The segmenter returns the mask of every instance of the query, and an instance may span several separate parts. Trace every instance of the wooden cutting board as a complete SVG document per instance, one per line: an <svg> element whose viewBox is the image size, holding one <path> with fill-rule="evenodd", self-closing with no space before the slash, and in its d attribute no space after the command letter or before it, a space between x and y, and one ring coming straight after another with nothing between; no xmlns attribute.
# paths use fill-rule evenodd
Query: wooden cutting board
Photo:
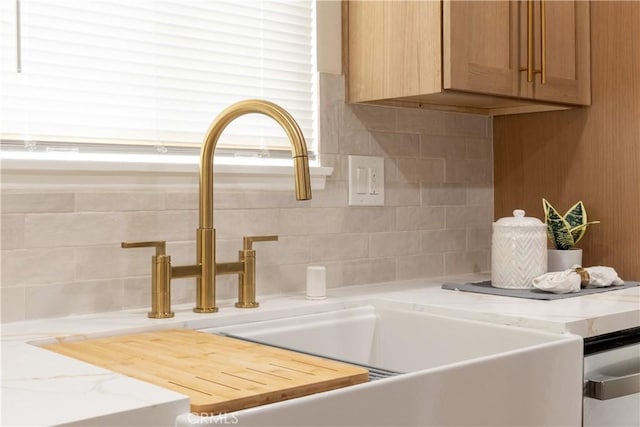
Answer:
<svg viewBox="0 0 640 427"><path fill-rule="evenodd" d="M330 360L250 342L192 330L167 330L145 333L46 345L44 348L120 373L170 389L189 396L192 412L214 414L230 412L343 387L368 381L368 371L362 368Z"/></svg>

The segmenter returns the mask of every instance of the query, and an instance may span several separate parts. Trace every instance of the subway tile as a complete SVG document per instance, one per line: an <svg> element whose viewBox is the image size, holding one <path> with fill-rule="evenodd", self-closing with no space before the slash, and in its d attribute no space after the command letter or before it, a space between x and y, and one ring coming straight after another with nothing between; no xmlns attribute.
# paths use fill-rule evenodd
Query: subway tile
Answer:
<svg viewBox="0 0 640 427"><path fill-rule="evenodd" d="M396 130L400 132L409 132L426 134L431 135L443 135L445 130L444 126L445 118L448 113L432 110L410 109L402 108L397 110L397 119Z"/></svg>
<svg viewBox="0 0 640 427"><path fill-rule="evenodd" d="M77 281L83 280L110 279L130 276L151 275L151 270L152 256L155 255L155 248L121 248L120 244L112 244L114 245L102 246L77 247L71 257L75 256L75 277ZM65 281L70 279L68 279L58 281Z"/></svg>
<svg viewBox="0 0 640 427"><path fill-rule="evenodd" d="M483 250L479 251L455 252L445 254L445 274L448 275L466 273L473 273L486 272L490 270L489 261L490 258L488 250Z"/></svg>
<svg viewBox="0 0 640 427"><path fill-rule="evenodd" d="M417 159L417 168L418 178L419 182L424 183L441 183L445 181L445 160L441 159Z"/></svg>
<svg viewBox="0 0 640 427"><path fill-rule="evenodd" d="M216 277L216 303L221 310L227 307L232 307L238 299L238 275L225 275ZM264 266L256 269L256 281L257 293L259 302L259 295L265 292L265 284L262 279ZM184 302L195 304L196 292L195 281L190 286L183 288L186 290L191 290L192 295L185 293L185 295L181 296Z"/></svg>
<svg viewBox="0 0 640 427"><path fill-rule="evenodd" d="M321 154L320 157L322 166L332 167L333 171L331 175L327 177L327 183L333 181L348 181L348 156L343 155L329 154Z"/></svg>
<svg viewBox="0 0 640 427"><path fill-rule="evenodd" d="M341 231L345 208L293 208L291 209L281 209L278 214L280 226L279 232L283 235L311 235L329 233L337 233Z"/></svg>
<svg viewBox="0 0 640 427"><path fill-rule="evenodd" d="M493 157L492 144L491 138L465 138L466 153L465 156L468 159L488 160L492 160Z"/></svg>
<svg viewBox="0 0 640 427"><path fill-rule="evenodd" d="M397 229L401 231L442 229L445 228L445 208L441 207L436 207L426 206L422 207L418 206L404 206L396 208L396 213Z"/></svg>
<svg viewBox="0 0 640 427"><path fill-rule="evenodd" d="M214 192L214 218L218 211L230 209L270 209L277 208L296 207L300 202L296 200L294 191L235 191L221 190ZM196 202L196 213L198 204Z"/></svg>
<svg viewBox="0 0 640 427"><path fill-rule="evenodd" d="M179 240L187 240L194 239L195 231L198 227L198 211L186 210L183 211L178 210L174 211L161 211L157 212L157 225L155 229L155 235L159 236L159 239L168 241Z"/></svg>
<svg viewBox="0 0 640 427"><path fill-rule="evenodd" d="M291 264L289 265L279 265L263 266L260 270L256 272L256 291L258 295L257 301L260 302L260 294L269 294L291 292L302 292L305 290L306 272L306 264Z"/></svg>
<svg viewBox="0 0 640 427"><path fill-rule="evenodd" d="M232 210L223 210L216 212L214 220L217 236L222 239L242 238L243 236L260 235L270 235L279 234L279 226L278 209L234 209Z"/></svg>
<svg viewBox="0 0 640 427"><path fill-rule="evenodd" d="M50 249L40 249L8 250L2 252L2 269L1 274L3 287L7 286L41 284L66 282L74 279L75 261L74 248L52 248Z"/></svg>
<svg viewBox="0 0 640 427"><path fill-rule="evenodd" d="M15 286L17 287L0 288L0 300L1 304L0 313L0 322L3 323L21 321L25 320L25 288L21 286Z"/></svg>
<svg viewBox="0 0 640 427"><path fill-rule="evenodd" d="M470 228L490 227L492 222L492 210L490 206L471 205L469 206L450 206L445 208L445 227L449 229Z"/></svg>
<svg viewBox="0 0 640 427"><path fill-rule="evenodd" d="M175 304L189 303L195 306L196 296L196 278L184 278L172 280L171 298L172 304L177 305ZM222 290L228 286L223 286L226 278L229 280L236 279L232 282L237 286L237 278L230 276L216 276L216 299L219 300L226 297L222 291ZM237 287L229 290L229 294L236 295L237 293Z"/></svg>
<svg viewBox="0 0 640 427"><path fill-rule="evenodd" d="M341 133L349 131L366 132L367 128L366 124L354 113L354 104L343 104L341 110L342 114L341 121L341 125L340 129Z"/></svg>
<svg viewBox="0 0 640 427"><path fill-rule="evenodd" d="M397 280L404 280L424 278L440 276L444 274L444 254L419 254L417 255L403 256L397 258Z"/></svg>
<svg viewBox="0 0 640 427"><path fill-rule="evenodd" d="M70 212L74 212L74 201L75 195L72 193L46 193L42 192L32 193L2 193L1 198L2 213L43 213Z"/></svg>
<svg viewBox="0 0 640 427"><path fill-rule="evenodd" d="M343 129L365 130L363 129L373 130L392 131L396 130L396 108L356 104L346 104L343 109Z"/></svg>
<svg viewBox="0 0 640 427"><path fill-rule="evenodd" d="M344 104L344 81L341 77L336 78L321 74L319 85L320 89L319 102L319 107L321 120L319 122L319 142L320 152L325 153L338 153L338 143L340 130L342 126L342 120Z"/></svg>
<svg viewBox="0 0 640 427"><path fill-rule="evenodd" d="M259 266L266 265L277 265L309 263L311 260L311 255L315 236L281 236L278 241L270 242L261 242L254 245L256 252L256 259Z"/></svg>
<svg viewBox="0 0 640 427"><path fill-rule="evenodd" d="M338 262L333 262L313 263L313 265L322 265L326 267L326 280L328 291L328 295L332 294L330 288L337 288L342 286L342 262L336 261ZM306 283L306 276L305 281Z"/></svg>
<svg viewBox="0 0 640 427"><path fill-rule="evenodd" d="M392 158L386 157L384 158L385 166L385 183L412 184L418 183L418 170L417 159L400 157Z"/></svg>
<svg viewBox="0 0 640 427"><path fill-rule="evenodd" d="M88 281L69 283L29 286L25 288L26 309L25 319L47 318L70 315L102 312L120 310L122 306L122 297L123 283L122 279Z"/></svg>
<svg viewBox="0 0 640 427"><path fill-rule="evenodd" d="M25 216L25 239L24 244L26 248L100 245L107 243L117 243L127 240L131 241L140 240L155 240L159 238L157 231L157 213L149 211L150 212L110 213L103 213L31 214Z"/></svg>
<svg viewBox="0 0 640 427"><path fill-rule="evenodd" d="M379 259L367 259L343 262L340 269L341 276L338 279L338 285L343 286L358 285L391 281L395 280L396 274L395 258L381 258Z"/></svg>
<svg viewBox="0 0 640 427"><path fill-rule="evenodd" d="M24 215L20 214L2 214L0 217L1 232L0 241L0 247L3 250L23 248L24 242Z"/></svg>
<svg viewBox="0 0 640 427"><path fill-rule="evenodd" d="M490 225L486 228L473 228L467 229L467 251L491 250L492 233L492 229Z"/></svg>
<svg viewBox="0 0 640 427"><path fill-rule="evenodd" d="M372 142L372 147L371 149L372 155L378 156L395 157L418 157L420 152L420 144L419 135L415 134L405 133L371 132Z"/></svg>
<svg viewBox="0 0 640 427"><path fill-rule="evenodd" d="M445 134L449 136L464 136L481 137L485 138L490 136L488 132L491 119L490 117L470 114L458 113L450 113L446 115L444 122Z"/></svg>
<svg viewBox="0 0 640 427"><path fill-rule="evenodd" d="M340 132L339 147L339 154L364 155L371 155L371 149L370 134L366 131L360 130L344 129Z"/></svg>
<svg viewBox="0 0 640 427"><path fill-rule="evenodd" d="M198 187L197 184L194 188L186 191L169 191L164 193L164 209L169 210L198 210L199 204L199 198ZM218 194L222 191L214 191L214 201L218 202Z"/></svg>
<svg viewBox="0 0 640 427"><path fill-rule="evenodd" d="M144 308L147 310L151 310L151 296L152 290L151 277L149 274L148 276L130 277L122 279L123 286L122 309ZM172 298L172 305L174 302L174 298Z"/></svg>
<svg viewBox="0 0 640 427"><path fill-rule="evenodd" d="M332 154L339 153L340 147L340 125L343 105L336 103L335 103L321 107L321 112L323 119L320 124L318 146L319 152L326 154Z"/></svg>
<svg viewBox="0 0 640 427"><path fill-rule="evenodd" d="M419 183L397 183L392 182L385 185L385 200L384 202L385 206L419 206L421 202L421 191Z"/></svg>
<svg viewBox="0 0 640 427"><path fill-rule="evenodd" d="M242 249L243 243L243 239L239 237L234 239L226 239L216 238L216 262L229 262L236 261L239 256L238 252ZM269 248L267 247L275 242L265 242L264 245L254 246L254 249L260 250L260 254L263 252L259 249ZM183 264L191 264L196 258L195 252L192 260L188 260ZM262 262L262 258L260 255L260 259Z"/></svg>
<svg viewBox="0 0 640 427"><path fill-rule="evenodd" d="M384 180L385 184L389 183L398 182L396 178L397 172L397 158L392 158L386 157L382 160L384 160ZM403 181L406 182L408 181Z"/></svg>
<svg viewBox="0 0 640 427"><path fill-rule="evenodd" d="M158 192L78 192L75 198L76 202L76 211L81 212L98 212L121 211L141 211L158 210L164 208L164 195Z"/></svg>
<svg viewBox="0 0 640 427"><path fill-rule="evenodd" d="M492 182L492 162L488 160L460 159L447 159L445 168L446 172L445 177L445 181L449 183L460 183L489 184Z"/></svg>
<svg viewBox="0 0 640 427"><path fill-rule="evenodd" d="M433 230L421 231L421 241L422 253L426 254L431 253L456 252L460 252L466 250L466 230L462 229L448 229L444 230Z"/></svg>
<svg viewBox="0 0 640 427"><path fill-rule="evenodd" d="M448 183L465 183L470 182L469 161L465 159L447 159L445 167L445 181Z"/></svg>
<svg viewBox="0 0 640 427"><path fill-rule="evenodd" d="M493 207L493 203L494 195L493 187L489 184L474 184L466 186L466 204L471 205L480 205L489 206Z"/></svg>
<svg viewBox="0 0 640 427"><path fill-rule="evenodd" d="M311 237L311 261L315 263L327 261L337 261L367 258L369 250L369 241L368 234L359 234L341 233L339 234L334 234L316 235Z"/></svg>
<svg viewBox="0 0 640 427"><path fill-rule="evenodd" d="M425 158L465 158L466 153L467 141L461 137L449 137L434 135L420 135L420 157Z"/></svg>
<svg viewBox="0 0 640 427"><path fill-rule="evenodd" d="M167 254L171 256L171 261L173 266L182 265L190 265L195 263L196 259L196 232L194 229L193 232L192 239L185 241L168 241L166 246ZM239 244L237 244L235 249L239 248ZM220 244L220 238L216 243ZM237 250L233 254L237 253Z"/></svg>
<svg viewBox="0 0 640 427"><path fill-rule="evenodd" d="M320 191L314 191L313 196L310 202L307 202L310 207L347 207L348 203L348 181L327 181L325 189Z"/></svg>
<svg viewBox="0 0 640 427"><path fill-rule="evenodd" d="M422 200L422 206L439 206L462 205L467 204L467 186L463 184L439 183L423 183L421 188Z"/></svg>
<svg viewBox="0 0 640 427"><path fill-rule="evenodd" d="M320 93L320 100L327 102L345 101L345 80L344 75L340 74L340 75L322 72L318 74Z"/></svg>
<svg viewBox="0 0 640 427"><path fill-rule="evenodd" d="M420 233L413 231L396 232L374 233L370 234L370 238L369 258L380 258L391 257L415 254L420 252Z"/></svg>
<svg viewBox="0 0 640 427"><path fill-rule="evenodd" d="M339 233L357 233L383 231L392 231L395 226L395 210L391 207L349 207L345 208L320 208L298 209L285 209L280 211L281 235L309 235Z"/></svg>
<svg viewBox="0 0 640 427"><path fill-rule="evenodd" d="M492 185L493 181L493 164L492 160L481 160L472 159L468 160L470 173L469 183L474 184L483 184Z"/></svg>
<svg viewBox="0 0 640 427"><path fill-rule="evenodd" d="M132 309L139 308L144 309L143 317L151 308L151 298L152 290L151 275L147 276L122 278L123 286L122 309ZM183 279L173 279L171 282L171 305L173 307L179 304L189 303L195 305L195 278L185 278ZM221 297L218 292L217 298Z"/></svg>
<svg viewBox="0 0 640 427"><path fill-rule="evenodd" d="M393 231L395 228L395 208L388 206L382 207L350 207L342 210L343 220L339 232L350 233L375 232Z"/></svg>

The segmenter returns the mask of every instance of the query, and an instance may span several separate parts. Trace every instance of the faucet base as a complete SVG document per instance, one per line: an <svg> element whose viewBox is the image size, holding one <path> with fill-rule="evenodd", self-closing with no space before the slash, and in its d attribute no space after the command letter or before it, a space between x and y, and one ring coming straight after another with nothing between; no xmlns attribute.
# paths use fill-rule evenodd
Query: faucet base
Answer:
<svg viewBox="0 0 640 427"><path fill-rule="evenodd" d="M218 312L218 307L204 308L200 308L196 307L192 310L196 313L213 313Z"/></svg>
<svg viewBox="0 0 640 427"><path fill-rule="evenodd" d="M174 312L148 312L148 318L154 318L158 319L167 318L173 318L174 316Z"/></svg>
<svg viewBox="0 0 640 427"><path fill-rule="evenodd" d="M248 303L240 303L239 302L235 303L235 305L236 308L255 308L259 307L259 303L258 302Z"/></svg>

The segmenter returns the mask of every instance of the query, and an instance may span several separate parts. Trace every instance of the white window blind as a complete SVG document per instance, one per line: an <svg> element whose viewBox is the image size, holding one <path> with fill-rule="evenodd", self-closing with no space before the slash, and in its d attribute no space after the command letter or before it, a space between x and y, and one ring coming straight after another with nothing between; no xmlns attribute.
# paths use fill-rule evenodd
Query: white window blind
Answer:
<svg viewBox="0 0 640 427"><path fill-rule="evenodd" d="M0 0L1 73L0 90L0 131L5 149L10 145L38 150L46 149L155 151L173 153L192 152L198 148L213 118L227 106L242 99L261 98L275 102L289 111L299 124L313 154L316 138L313 0L264 1L260 0L18 0ZM223 134L218 147L230 153L245 151L270 156L290 147L285 134L275 122L261 115L247 115L234 121Z"/></svg>

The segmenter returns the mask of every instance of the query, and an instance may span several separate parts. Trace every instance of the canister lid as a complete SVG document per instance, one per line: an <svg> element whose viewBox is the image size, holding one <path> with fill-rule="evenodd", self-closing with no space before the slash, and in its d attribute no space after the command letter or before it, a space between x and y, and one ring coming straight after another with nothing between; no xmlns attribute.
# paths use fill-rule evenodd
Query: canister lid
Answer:
<svg viewBox="0 0 640 427"><path fill-rule="evenodd" d="M495 222L495 225L503 226L526 227L532 227L545 226L538 218L532 217L525 217L525 211L521 209L517 209L513 211L513 217L505 217L501 218Z"/></svg>

